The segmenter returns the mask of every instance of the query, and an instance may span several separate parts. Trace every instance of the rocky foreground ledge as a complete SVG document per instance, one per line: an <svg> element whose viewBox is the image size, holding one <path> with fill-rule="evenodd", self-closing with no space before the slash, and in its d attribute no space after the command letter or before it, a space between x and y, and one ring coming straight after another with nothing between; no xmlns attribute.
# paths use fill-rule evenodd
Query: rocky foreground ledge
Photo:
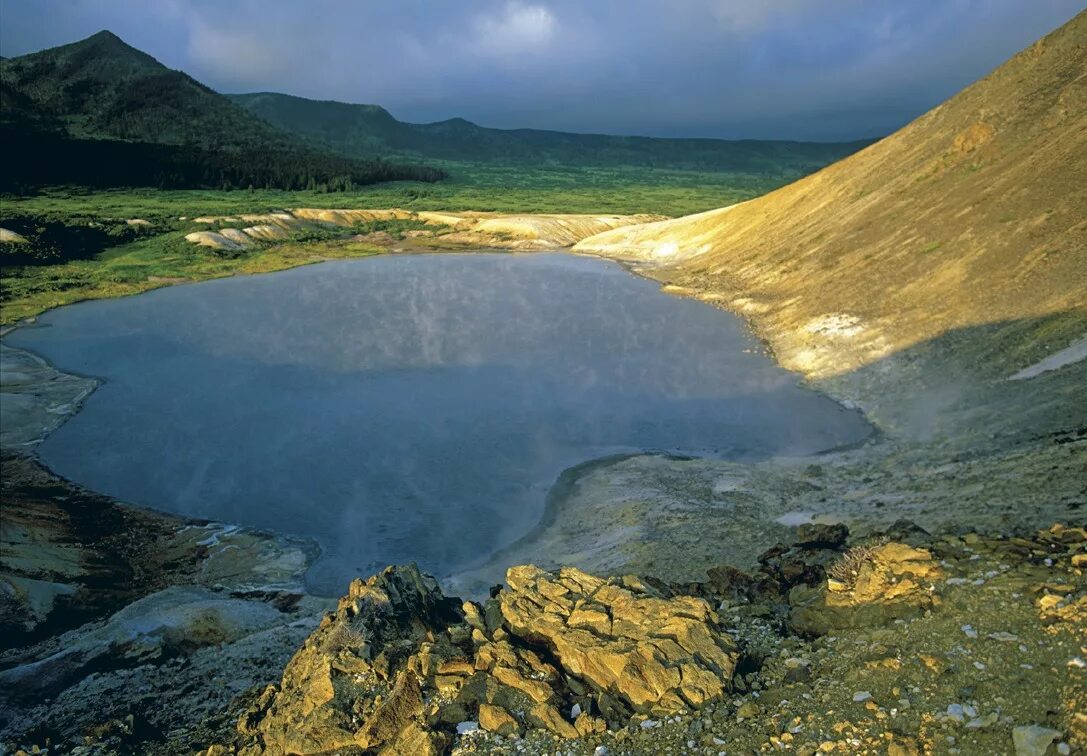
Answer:
<svg viewBox="0 0 1087 756"><path fill-rule="evenodd" d="M1087 748L1087 529L1056 525L1031 537L932 536L906 522L882 537L848 547L845 526L802 526L793 545L769 549L753 574L728 567L713 569L705 582L676 585L634 576L599 578L569 567L551 573L532 566L515 566L483 605L444 597L436 582L413 566L389 568L366 581L357 580L287 665L280 683L264 689L241 715L233 741L205 749L207 756L227 754L658 753L967 753L1066 754Z"/></svg>

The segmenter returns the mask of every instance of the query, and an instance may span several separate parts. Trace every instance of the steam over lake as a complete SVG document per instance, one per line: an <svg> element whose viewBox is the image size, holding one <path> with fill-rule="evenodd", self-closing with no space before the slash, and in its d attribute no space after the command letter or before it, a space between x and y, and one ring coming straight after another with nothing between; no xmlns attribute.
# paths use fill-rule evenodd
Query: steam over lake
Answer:
<svg viewBox="0 0 1087 756"><path fill-rule="evenodd" d="M736 317L697 302L670 296L612 263L563 254L507 255L439 254L330 262L280 273L167 288L136 297L75 305L40 317L42 327L17 330L6 341L42 354L59 368L105 379L81 411L38 447L43 460L59 474L126 501L187 515L313 537L324 554L309 576L313 590L339 596L354 575L368 575L387 564L414 561L440 576L471 566L528 532L541 516L547 491L563 469L592 458L625 451L659 450L751 460L779 454L809 453L862 439L871 429L861 416L796 385L796 377L772 364Z"/></svg>

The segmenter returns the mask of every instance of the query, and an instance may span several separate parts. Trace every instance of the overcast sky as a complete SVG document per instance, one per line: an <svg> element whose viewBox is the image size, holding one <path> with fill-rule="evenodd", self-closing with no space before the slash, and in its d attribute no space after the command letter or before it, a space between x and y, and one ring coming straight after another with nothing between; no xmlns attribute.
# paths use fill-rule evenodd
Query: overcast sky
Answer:
<svg viewBox="0 0 1087 756"><path fill-rule="evenodd" d="M0 55L13 56L80 39L104 28L221 92L278 91L306 97L381 104L402 120L428 121L460 116L487 126L548 128L582 132L738 138L848 139L887 134L981 76L1082 9L1080 0L442 0L0 0Z"/></svg>

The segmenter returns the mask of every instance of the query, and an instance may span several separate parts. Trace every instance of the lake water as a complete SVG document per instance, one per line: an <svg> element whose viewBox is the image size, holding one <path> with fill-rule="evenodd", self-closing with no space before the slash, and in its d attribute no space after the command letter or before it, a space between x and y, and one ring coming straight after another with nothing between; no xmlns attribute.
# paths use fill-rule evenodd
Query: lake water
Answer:
<svg viewBox="0 0 1087 756"><path fill-rule="evenodd" d="M796 378L762 355L738 318L695 301L670 296L611 262L556 253L527 255L459 254L392 256L326 263L269 275L241 277L162 289L136 297L79 304L46 314L38 327L17 330L6 341L42 355L59 368L104 379L80 411L38 447L44 462L63 476L126 501L172 512L315 538L324 554L309 575L312 590L338 596L353 576L370 574L387 564L413 561L440 576L473 566L531 530L542 515L546 493L563 469L595 457L627 451L658 450L750 460L781 454L809 453L860 440L871 430L861 416L797 385Z"/></svg>

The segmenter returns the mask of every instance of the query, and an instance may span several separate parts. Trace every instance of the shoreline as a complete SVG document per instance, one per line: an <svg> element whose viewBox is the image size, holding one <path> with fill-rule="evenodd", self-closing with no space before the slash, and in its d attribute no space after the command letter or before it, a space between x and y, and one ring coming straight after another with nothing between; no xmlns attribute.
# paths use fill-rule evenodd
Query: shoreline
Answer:
<svg viewBox="0 0 1087 756"><path fill-rule="evenodd" d="M487 587L478 582L470 589L464 586L465 577L489 570L498 581L505 567L501 566L504 555L539 541L541 536L561 519L564 497L568 495L575 479L587 472L629 459L641 457L661 457L676 460L703 459L714 461L713 457L698 457L686 458L657 450L643 450L586 459L561 471L546 495L539 521L523 535L470 567L447 574L442 583L472 595L483 595ZM8 355L22 353L30 356L48 373L41 382L54 382L54 376L68 376L93 384L62 416L51 411L57 418L52 426L44 430L31 441L17 446L52 475L57 475L36 453L35 448L55 429L79 412L82 401L104 382L103 378L59 370L43 357L32 350L0 342ZM410 240L408 245L399 244L382 254L521 254L560 253L592 258L617 265L633 277L658 282L630 265L603 256L572 252L569 247L533 250L491 248L468 249L461 245L443 248L436 245L411 246ZM881 429L869 421L870 433L863 438L846 445L819 450L802 456L814 458L880 443L883 436ZM843 411L862 413L859 409L846 406L834 397L807 382L802 375L789 370L795 376L797 385L827 398L841 406ZM742 322L745 333L758 342L765 355L774 359L768 343L755 332L749 319L740 313L731 312ZM151 514L174 518L180 516L166 510L142 503L131 504L112 499L119 504L136 508ZM18 329L40 327L36 316L31 323L21 322L7 328L5 336ZM180 280L163 282L165 286L201 283L205 281ZM285 271L261 271L239 275L266 275ZM307 593L324 598L334 597L312 592L307 586ZM333 259L307 263L314 264L341 260ZM753 462L737 462L730 464L749 465ZM663 293L674 294L663 287ZM773 458L760 463L773 462ZM60 306L71 306L80 302Z"/></svg>
<svg viewBox="0 0 1087 756"><path fill-rule="evenodd" d="M867 413L848 391L867 384L841 386L792 371L804 388L824 395L848 411L862 411L873 434L854 444L807 455L748 462L647 453L621 454L587 460L564 470L549 490L539 524L476 568L447 576L442 583L459 595L484 595L506 563L536 562L543 566L571 565L600 575L639 574L677 584L703 580L708 569L722 564L750 570L767 547L792 539L797 524L843 522L859 537L889 529L906 518L928 531L934 540L952 533L1026 534L1038 527L1085 518L1083 492L1076 486L1077 458L1087 454L1087 427L1040 439L998 435L980 448L965 440L907 440ZM177 723L202 729L214 714L218 736L232 727L247 699L243 690L273 681L331 603L297 586L267 591L237 577L205 587L188 572L155 567L154 561L143 557L142 570L158 570L156 590L121 605L105 604L89 624L0 655L0 691L12 675L27 675L44 661L59 666L68 681L86 674L56 653L67 645L109 655L109 627L124 627L126 614L146 612L152 627L173 610L161 604L200 607L182 620L183 634L203 632L191 623L208 611L246 628L218 640L219 652L185 651L180 659L199 659L190 671L170 668L165 678L172 690L192 689L192 676L236 664L249 671L226 696L199 702L182 692L174 702ZM156 523L182 519L148 507L127 505L89 492L108 506ZM273 547L283 536L223 528L249 540L254 553L278 554ZM780 367L769 334L747 313L732 311ZM1080 363L1029 380L1067 386L1084 367ZM29 722L52 715L49 705L31 710L0 697L0 709L7 707ZM235 550L206 547L187 541L187 561ZM633 275L658 282L667 294L680 293L646 269L622 264ZM892 396L911 380L909 374L890 385ZM142 668L161 676L158 662ZM1004 418L1004 426L1015 423L1015 412ZM432 248L402 254L442 252ZM65 375L37 357L56 375Z"/></svg>
<svg viewBox="0 0 1087 756"><path fill-rule="evenodd" d="M856 442L799 456L783 455L755 462L732 462L712 458L670 459L677 464L693 463L708 470L717 468L734 477L737 469L752 472L778 492L804 482L796 468L830 459L835 468L850 467L867 469L901 452L917 458L943 458L946 454L925 455L926 442L906 442L868 414L856 393L837 391L826 381L812 378L790 369L803 389L823 395L847 411L859 412L871 426L871 434ZM583 479L590 479L600 470L634 460L629 466L637 466L639 459L669 458L666 454L648 450L585 460L562 471L548 492L539 522L520 538L502 548L476 566L447 575L445 580L460 587L469 576L497 571L501 557L543 542L545 535L559 524L565 511L571 507L572 492ZM748 313L725 305L723 301L703 296L696 290L672 286L669 275L656 275L661 269L639 265L635 259L618 259L605 255L577 251L568 247L545 250L596 258L617 264L632 275L659 284L663 293L695 299L703 304L724 309L742 321L745 331L759 343L765 354L784 370L774 349L771 335ZM459 245L444 249L436 244L415 247L410 244L389 249L383 254L500 253L534 254L544 250L528 251L492 248L468 251ZM58 371L40 355L4 344L4 349L28 354L58 376L69 376L99 384L101 379ZM50 432L79 411L78 403L71 403L71 409L49 429L28 445L34 458L41 461L32 450ZM146 505L134 505L148 512L173 516L169 513ZM548 554L528 551L533 558L546 562ZM816 510L816 516L843 516L830 512ZM199 282L186 280L164 284L169 286ZM858 523L855 510L844 521ZM760 530L753 535L770 537L771 533ZM6 329L6 334L26 324L17 324ZM257 275L282 271L265 271L243 275ZM769 527L778 517L766 522ZM588 569L595 565L578 565ZM878 519L886 526L885 517Z"/></svg>

